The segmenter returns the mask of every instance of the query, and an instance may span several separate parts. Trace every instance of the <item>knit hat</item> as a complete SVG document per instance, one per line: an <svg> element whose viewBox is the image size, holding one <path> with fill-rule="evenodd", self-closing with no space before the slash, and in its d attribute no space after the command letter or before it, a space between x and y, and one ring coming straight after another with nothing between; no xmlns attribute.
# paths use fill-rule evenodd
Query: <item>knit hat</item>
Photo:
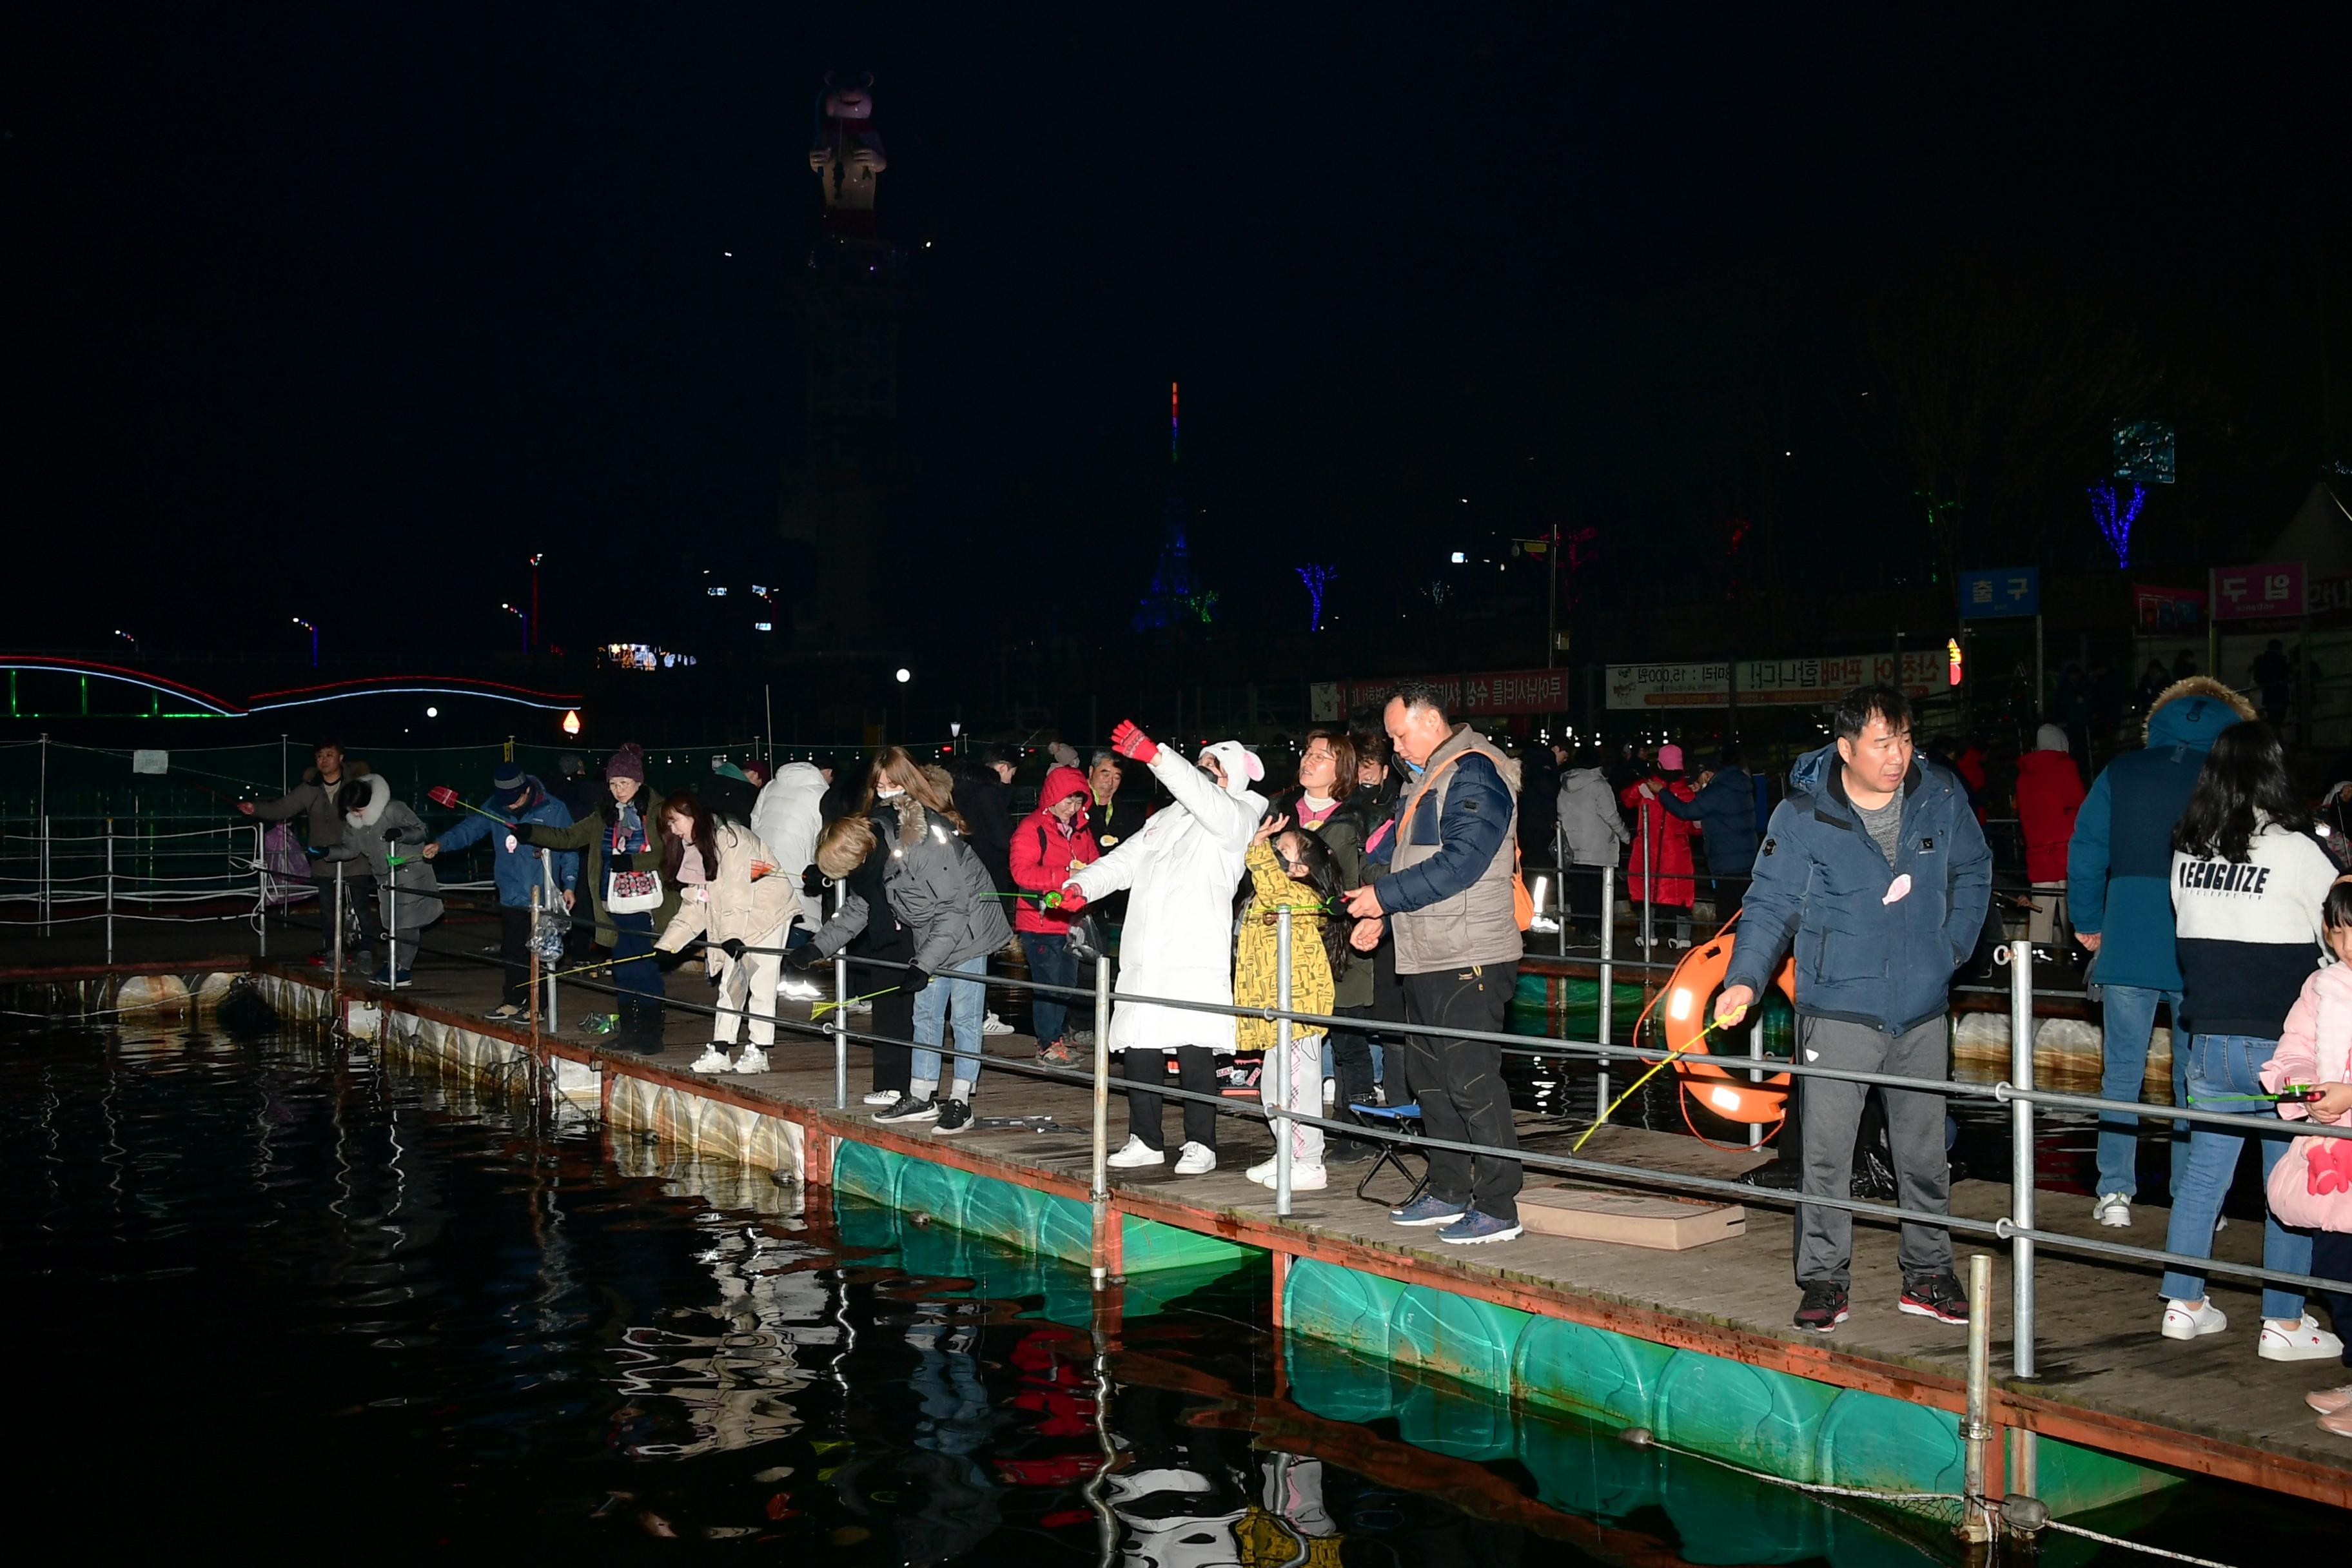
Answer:
<svg viewBox="0 0 2352 1568"><path fill-rule="evenodd" d="M494 773L492 784L493 790L501 794L510 794L521 790L525 785L527 775L520 763L507 762L499 764Z"/></svg>
<svg viewBox="0 0 2352 1568"><path fill-rule="evenodd" d="M613 752L606 762L604 772L606 780L631 779L642 784L646 779L643 750L637 742L625 742Z"/></svg>
<svg viewBox="0 0 2352 1568"><path fill-rule="evenodd" d="M1667 744L1661 747L1658 753L1657 763L1660 768L1668 771L1681 770L1685 765L1684 751L1678 745Z"/></svg>

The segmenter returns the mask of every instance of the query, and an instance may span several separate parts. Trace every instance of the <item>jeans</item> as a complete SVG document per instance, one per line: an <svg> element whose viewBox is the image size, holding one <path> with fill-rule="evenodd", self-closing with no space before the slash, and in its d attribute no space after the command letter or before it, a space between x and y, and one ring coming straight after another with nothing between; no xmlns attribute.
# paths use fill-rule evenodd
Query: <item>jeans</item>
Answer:
<svg viewBox="0 0 2352 1568"><path fill-rule="evenodd" d="M2179 994L2137 987L2108 986L2104 989L2104 1056L2100 1097L2117 1101L2140 1101L2158 1003L2166 1003L2175 1022L2171 1061L2175 1105L2187 1103L2189 1048L2178 1027ZM2101 1115L2097 1144L2096 1195L2119 1194L2128 1199L2137 1196L2137 1146L2143 1123L2140 1118ZM2178 1136L2187 1131L2186 1122L2174 1121L2168 1160L2171 1193L2178 1196L2183 1163Z"/></svg>
<svg viewBox="0 0 2352 1568"><path fill-rule="evenodd" d="M650 956L655 952L654 910L641 910L630 913L613 913L608 916L616 932L612 972L615 989L624 994L622 999L648 1003L657 1011L665 997L663 977L656 960Z"/></svg>
<svg viewBox="0 0 2352 1568"><path fill-rule="evenodd" d="M954 1038L955 1078L967 1098L981 1068L985 987L981 977L985 975L986 955L982 953L933 975L928 986L914 997L914 1035L916 1045L911 1057L910 1078L915 1082L940 1083L942 1028L951 1018Z"/></svg>
<svg viewBox="0 0 2352 1568"><path fill-rule="evenodd" d="M1806 1064L1927 1079L1948 1076L1948 1020L1937 1016L1895 1037L1872 1026L1816 1017L1800 1019L1799 1041ZM1900 1206L1915 1212L1941 1215L1949 1213L1949 1178L1944 1098L1935 1093L1886 1088L1881 1090ZM1804 1081L1801 1138L1803 1194L1843 1198L1850 1194L1856 1139L1870 1086L1843 1079L1811 1077ZM1843 1209L1801 1205L1795 1235L1795 1278L1801 1285L1824 1280L1843 1286L1850 1283L1853 1214ZM1952 1270L1952 1246L1948 1230L1906 1221L1901 1226L1897 1260L1905 1279Z"/></svg>
<svg viewBox="0 0 2352 1568"><path fill-rule="evenodd" d="M2186 1171L2179 1172L2166 1244L2168 1251L2200 1258L2210 1257L2216 1222L2236 1170L2247 1134L2200 1122L2191 1128ZM2189 1100L2201 1109L2231 1110L2264 1092L2258 1075L2276 1049L2277 1041L2246 1036L2191 1036L2188 1076ZM2265 1214L2263 1263L2266 1268L2309 1274L2313 1243L2309 1233L2291 1230ZM2266 1111L2245 1118L2259 1141L2262 1172L2265 1182L2295 1131ZM2298 1291L2266 1286L2262 1305L2264 1318L2294 1322L2303 1314L2305 1297ZM2159 1288L2168 1300L2203 1300L2207 1288L2202 1275L2168 1269Z"/></svg>
<svg viewBox="0 0 2352 1568"><path fill-rule="evenodd" d="M1036 984L1076 987L1079 963L1065 934L1024 932L1019 936L1025 953L1031 980ZM1069 999L1039 992L1030 993L1034 1035L1042 1047L1060 1040L1065 1033Z"/></svg>

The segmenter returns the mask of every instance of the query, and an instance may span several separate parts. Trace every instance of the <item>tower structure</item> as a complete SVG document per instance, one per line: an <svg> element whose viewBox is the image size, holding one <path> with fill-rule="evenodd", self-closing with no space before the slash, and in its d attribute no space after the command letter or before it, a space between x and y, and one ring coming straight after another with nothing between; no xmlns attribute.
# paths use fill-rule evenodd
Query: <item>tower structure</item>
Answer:
<svg viewBox="0 0 2352 1568"><path fill-rule="evenodd" d="M1136 631L1160 630L1192 622L1205 623L1215 619L1217 595L1202 584L1190 560L1187 526L1188 509L1180 490L1181 423L1180 383L1171 381L1170 493L1164 504L1162 539L1151 581L1131 620Z"/></svg>
<svg viewBox="0 0 2352 1568"><path fill-rule="evenodd" d="M794 559L789 617L797 640L814 640L826 626L858 619L870 589L859 545L886 532L892 506L907 500L920 471L900 422L900 361L906 323L920 299L915 251L881 237L877 212L879 177L887 167L869 75L847 86L828 75L819 97L807 164L821 186L824 204L816 237L785 289L803 351L804 419L801 437L785 460L780 510L781 531Z"/></svg>

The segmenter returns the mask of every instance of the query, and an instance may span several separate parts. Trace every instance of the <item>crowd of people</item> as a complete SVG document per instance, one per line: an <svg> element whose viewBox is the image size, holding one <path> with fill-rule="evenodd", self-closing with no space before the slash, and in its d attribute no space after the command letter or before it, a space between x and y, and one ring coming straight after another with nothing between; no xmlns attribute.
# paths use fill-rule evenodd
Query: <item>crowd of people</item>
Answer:
<svg viewBox="0 0 2352 1568"><path fill-rule="evenodd" d="M950 772L889 747L850 777L816 763L726 763L699 785L655 790L635 743L550 784L509 763L456 825L434 837L384 780L328 743L296 791L245 809L273 821L302 816L320 886L338 874L357 902L360 948L386 947L378 984L408 984L418 933L442 912L434 861L486 843L501 916L502 1019L525 1010L531 949L550 914L591 932L617 1008L600 1021L628 1048L660 1049L665 969L698 949L720 998L697 1072L768 1071L777 998L824 994L814 973L845 958L869 984L873 1116L951 1136L974 1125L990 960L1015 947L1036 984L1030 1017L1044 1063L1075 1068L1092 1059L1089 968L1112 962L1097 923L1114 911L1119 928L1108 1039L1129 1103L1129 1135L1109 1163L1192 1178L1218 1167L1218 1099L1248 1082L1288 1129L1292 1185L1312 1192L1373 1147L1294 1118L1410 1100L1434 1140L1425 1190L1391 1217L1463 1244L1516 1237L1521 1167L1498 1045L1531 917L1518 865L1525 837L1554 836L1568 867L1624 867L1630 898L1654 905L1665 946L1688 946L1696 890L1741 920L1714 1018L1737 1024L1790 958L1803 1062L1931 1081L1949 1077L1950 977L1977 948L1992 902L1991 859L1968 756L1920 752L1905 694L1881 686L1850 693L1759 830L1758 779L1729 752L1694 775L1672 743L1612 763L1556 745L1527 765L1446 713L1442 692L1408 683L1384 705L1380 731L1313 731L1288 790L1268 793L1259 755L1235 740L1184 754L1126 723L1091 760L1060 747L1027 814L1011 810L1012 758L984 751ZM2193 675L2147 695L2144 740L2084 784L2064 725L2042 725L2015 774L2033 942L2078 942L2105 1017L2104 1098L2138 1100L2160 1008L2171 1014L2175 1104L2277 1114L2280 1128L2174 1124L2167 1251L2206 1258L2246 1138L2256 1141L2270 1198L2264 1263L2283 1273L2352 1278L2352 1147L2283 1125L2352 1114L2352 880L2338 879L2344 852L2295 791L2276 731L2229 688ZM1882 1115L1896 1197L1925 1217L1949 1213L1949 1121L1937 1094L1809 1076L1792 1097L1789 1157L1801 1196L1843 1195L1866 1115ZM1851 1214L1803 1204L1796 1233L1797 1326L1826 1333L1849 1315ZM1923 1219L1901 1227L1902 1311L1965 1323L1948 1230ZM2103 1226L2132 1226L2143 1130L2116 1114L2101 1119L2094 1215ZM2267 1289L2257 1353L2276 1361L2344 1356L2294 1288ZM2186 1264L2164 1276L2161 1334L2196 1340L2228 1325ZM2352 1435L2352 1384L2312 1396L2330 1428ZM1264 1008L1301 1012L1286 1056ZM1560 913L1601 921L1595 882ZM1245 1173L1273 1185L1272 1159ZM1164 1113L1181 1100L1172 1148ZM1531 791L1549 809L1521 821Z"/></svg>

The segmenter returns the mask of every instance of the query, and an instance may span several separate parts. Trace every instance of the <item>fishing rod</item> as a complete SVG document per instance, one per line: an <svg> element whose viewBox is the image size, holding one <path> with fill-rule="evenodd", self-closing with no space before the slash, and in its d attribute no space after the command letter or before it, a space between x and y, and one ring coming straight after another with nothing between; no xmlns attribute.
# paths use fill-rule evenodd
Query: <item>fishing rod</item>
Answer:
<svg viewBox="0 0 2352 1568"><path fill-rule="evenodd" d="M900 990L900 986L893 985L864 995L848 998L845 1001L824 1001L812 1005L810 1018L811 1023L819 1021L827 1011L838 1008L853 1008L886 994L893 994Z"/></svg>
<svg viewBox="0 0 2352 1568"><path fill-rule="evenodd" d="M425 791L425 798L437 806L470 811L511 829L520 826L513 819L472 805L465 800L455 789L448 786L436 786Z"/></svg>
<svg viewBox="0 0 2352 1568"><path fill-rule="evenodd" d="M1718 1018L1702 1029L1683 1047L1671 1052L1637 1079L1608 1106L1570 1146L1571 1154L1580 1150L1585 1142L1621 1107L1661 1070L1696 1048L1715 1030L1739 1023L1748 1010L1744 1006L1736 1012Z"/></svg>

